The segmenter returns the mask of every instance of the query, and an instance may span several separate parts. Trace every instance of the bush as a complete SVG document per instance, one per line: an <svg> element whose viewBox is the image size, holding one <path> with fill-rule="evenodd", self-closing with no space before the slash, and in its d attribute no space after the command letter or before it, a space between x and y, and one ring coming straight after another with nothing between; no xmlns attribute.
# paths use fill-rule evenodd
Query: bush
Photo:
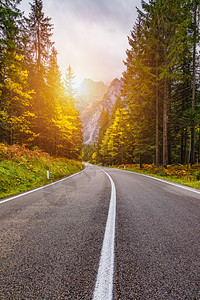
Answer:
<svg viewBox="0 0 200 300"><path fill-rule="evenodd" d="M200 172L197 172L196 175L196 179L199 180L200 180Z"/></svg>

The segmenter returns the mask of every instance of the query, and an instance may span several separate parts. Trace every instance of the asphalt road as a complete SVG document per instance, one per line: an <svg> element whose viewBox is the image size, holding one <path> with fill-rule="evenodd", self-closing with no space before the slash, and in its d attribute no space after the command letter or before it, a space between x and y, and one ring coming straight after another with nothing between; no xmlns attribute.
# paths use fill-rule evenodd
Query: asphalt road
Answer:
<svg viewBox="0 0 200 300"><path fill-rule="evenodd" d="M96 282L108 214L111 194L111 183L109 177L98 167L88 165L85 170L70 178L44 188L0 204L0 252L1 256L0 277L0 299L92 299ZM114 299L200 299L200 245L199 241L200 233L200 193L188 190L147 177L121 170L104 168L114 182L116 189L116 218L113 222L115 229L115 244L113 268L114 268L112 293Z"/></svg>

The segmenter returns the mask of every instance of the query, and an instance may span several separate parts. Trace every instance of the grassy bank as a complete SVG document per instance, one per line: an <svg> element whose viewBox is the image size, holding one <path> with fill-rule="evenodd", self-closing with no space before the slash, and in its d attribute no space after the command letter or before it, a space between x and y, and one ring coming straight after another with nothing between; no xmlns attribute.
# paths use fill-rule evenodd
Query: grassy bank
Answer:
<svg viewBox="0 0 200 300"><path fill-rule="evenodd" d="M134 172L144 174L163 179L173 182L185 185L193 188L200 189L200 164L196 164L192 166L180 165L169 165L166 169L161 166L157 167L153 164L150 165L144 164L141 170L139 164L129 164L127 165L121 165L116 167L118 168L125 169Z"/></svg>
<svg viewBox="0 0 200 300"><path fill-rule="evenodd" d="M24 147L18 145L8 146L4 144L0 144L0 198L1 198L16 194L41 186L68 176L81 170L83 167L82 163L77 161L65 159L66 158L55 158L39 150L31 151ZM47 173L46 169L47 165L49 168L49 174L50 178L47 180Z"/></svg>

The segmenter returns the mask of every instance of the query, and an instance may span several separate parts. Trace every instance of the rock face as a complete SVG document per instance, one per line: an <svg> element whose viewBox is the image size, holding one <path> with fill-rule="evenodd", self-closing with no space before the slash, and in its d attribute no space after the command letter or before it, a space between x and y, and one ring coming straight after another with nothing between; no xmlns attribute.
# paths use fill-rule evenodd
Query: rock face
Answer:
<svg viewBox="0 0 200 300"><path fill-rule="evenodd" d="M103 97L106 92L108 88L103 82L99 81L100 82L95 82L90 79L85 79L80 86L80 87L76 96L77 102L77 108L81 114L87 109L95 102L98 102Z"/></svg>
<svg viewBox="0 0 200 300"><path fill-rule="evenodd" d="M95 142L97 139L99 122L101 113L103 108L108 108L109 112L110 112L116 100L119 93L121 82L120 80L116 78L111 83L109 87L107 87L101 82L93 82L92 80L88 80L84 81L80 88L79 93L77 98L79 101L77 108L80 112L81 118L83 125L83 129L84 143L89 144Z"/></svg>

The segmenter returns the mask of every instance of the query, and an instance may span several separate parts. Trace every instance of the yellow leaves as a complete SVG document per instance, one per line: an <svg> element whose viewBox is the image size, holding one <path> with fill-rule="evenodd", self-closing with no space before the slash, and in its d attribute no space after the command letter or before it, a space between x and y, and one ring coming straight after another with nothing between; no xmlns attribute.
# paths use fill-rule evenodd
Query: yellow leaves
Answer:
<svg viewBox="0 0 200 300"><path fill-rule="evenodd" d="M29 117L33 118L36 118L36 115L35 114L28 111L27 111L23 113L23 117L26 117L31 118Z"/></svg>
<svg viewBox="0 0 200 300"><path fill-rule="evenodd" d="M20 64L24 59L23 55L17 55L15 52L13 62L9 65L3 68L2 69L1 71L4 78L4 84L5 88L13 94L15 94L13 100L17 101L21 100L22 101L26 99L27 100L31 100L32 98L33 91L26 91L26 87L28 76L28 71L23 69L22 65ZM25 100L22 104L26 106L28 105L28 104Z"/></svg>
<svg viewBox="0 0 200 300"><path fill-rule="evenodd" d="M171 175L171 172L167 169L166 169L163 171L167 174L165 175Z"/></svg>
<svg viewBox="0 0 200 300"><path fill-rule="evenodd" d="M28 111L27 111L23 113L23 114L19 116L15 116L7 117L7 123L11 125L12 129L17 130L22 133L27 134L25 135L29 136L29 141L32 141L37 135L31 131L30 127L31 123L30 120L36 117L35 114L32 113Z"/></svg>
<svg viewBox="0 0 200 300"><path fill-rule="evenodd" d="M92 155L92 161L95 165L96 163L97 153L95 151Z"/></svg>
<svg viewBox="0 0 200 300"><path fill-rule="evenodd" d="M18 90L18 88L19 84L16 83L11 80L11 78L6 78L5 81L5 87L9 90L15 92L13 91Z"/></svg>
<svg viewBox="0 0 200 300"><path fill-rule="evenodd" d="M72 143L73 141L73 137L75 140L75 134L77 130L76 123L76 116L74 115L72 110L68 108L68 112L67 109L65 112L65 106L63 110L63 108L57 100L55 112L55 116L57 117L51 118L51 122L54 124L57 135L61 137L60 138L59 141L63 140L63 141ZM62 144L58 145L59 148L63 148Z"/></svg>
<svg viewBox="0 0 200 300"><path fill-rule="evenodd" d="M123 109L117 109L116 114L115 112L115 117L111 125L107 129L106 133L104 135L101 145L100 154L106 157L114 158L114 159L120 156L124 150L123 150L127 143L128 136L130 136L132 130L131 129L129 118L129 113L127 110Z"/></svg>
<svg viewBox="0 0 200 300"><path fill-rule="evenodd" d="M189 168L185 165L169 165L168 164L167 169L162 166L158 166L157 168L154 164L143 164L143 170L147 171L152 174L157 174L160 176L166 176L178 178L183 178L181 177L187 176L191 177L196 175L196 170L200 169L198 164L192 166L189 166ZM140 169L140 165L138 164L128 164L130 165L126 165L125 164L126 168L131 168ZM121 166L120 166L118 167L123 167Z"/></svg>
<svg viewBox="0 0 200 300"><path fill-rule="evenodd" d="M28 71L26 70L20 70L19 72L20 78L23 83L25 83L25 80L29 79L28 78Z"/></svg>
<svg viewBox="0 0 200 300"><path fill-rule="evenodd" d="M8 147L7 148L6 144L2 143L0 143L0 152L3 151L7 151Z"/></svg>
<svg viewBox="0 0 200 300"><path fill-rule="evenodd" d="M24 61L24 56L22 55L16 55L15 57L17 61L21 62Z"/></svg>
<svg viewBox="0 0 200 300"><path fill-rule="evenodd" d="M26 84L26 80L28 79L28 71L26 70L24 70L20 68L16 68L15 64L5 68L4 73L5 77L6 77L5 79L6 81L11 80L9 81L14 81L14 79L20 84L20 83L22 84ZM12 70L14 72L8 72ZM12 77L13 79L11 79Z"/></svg>
<svg viewBox="0 0 200 300"><path fill-rule="evenodd" d="M40 135L33 132L31 132L31 136L27 139L28 142L32 142L35 138L39 136Z"/></svg>
<svg viewBox="0 0 200 300"><path fill-rule="evenodd" d="M0 110L0 114L1 120L5 120L4 121L8 119L8 115L7 111L3 111L5 110L1 111Z"/></svg>
<svg viewBox="0 0 200 300"><path fill-rule="evenodd" d="M14 94L16 94L13 98L12 96L12 100L17 101L21 100L20 101L22 105L27 106L29 105L29 101L26 101L32 99L31 93L32 95L33 91L24 91L24 88L21 83L16 82L12 81L12 79L11 78L7 78L5 81L5 86L8 90Z"/></svg>

